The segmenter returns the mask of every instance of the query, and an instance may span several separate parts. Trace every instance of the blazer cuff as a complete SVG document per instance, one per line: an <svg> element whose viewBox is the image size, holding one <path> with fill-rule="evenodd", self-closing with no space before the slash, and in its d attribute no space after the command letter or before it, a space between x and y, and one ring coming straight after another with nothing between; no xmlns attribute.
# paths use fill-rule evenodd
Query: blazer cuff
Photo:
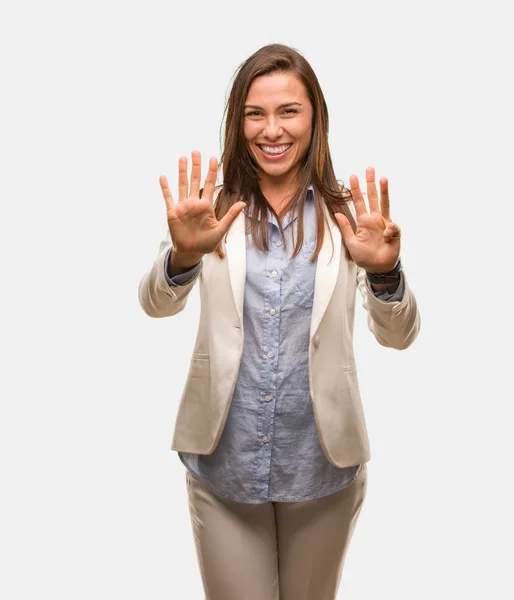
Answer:
<svg viewBox="0 0 514 600"><path fill-rule="evenodd" d="M186 285L189 282L197 275L201 267L201 261L183 273L174 276L170 278L168 274L167 269L169 263L169 259L171 252L171 246L165 256L164 265L164 275L167 282L170 286L175 287Z"/></svg>
<svg viewBox="0 0 514 600"><path fill-rule="evenodd" d="M371 286L367 278L367 284L370 291L377 298L383 301L389 302L396 301L401 301L403 298L405 287L403 273L401 270L399 283L395 291L393 292L386 290L374 291Z"/></svg>

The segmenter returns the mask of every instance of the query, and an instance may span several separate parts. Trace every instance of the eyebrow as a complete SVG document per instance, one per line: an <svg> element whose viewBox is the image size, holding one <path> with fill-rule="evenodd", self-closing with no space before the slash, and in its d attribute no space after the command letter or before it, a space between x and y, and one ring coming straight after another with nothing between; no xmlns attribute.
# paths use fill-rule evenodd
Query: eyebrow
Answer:
<svg viewBox="0 0 514 600"><path fill-rule="evenodd" d="M278 106L279 109L289 107L295 105L297 105L301 107L303 106L301 103L297 102L290 102L288 103L282 104ZM257 109L264 110L262 107L255 105L245 105L245 109L248 108L253 108Z"/></svg>

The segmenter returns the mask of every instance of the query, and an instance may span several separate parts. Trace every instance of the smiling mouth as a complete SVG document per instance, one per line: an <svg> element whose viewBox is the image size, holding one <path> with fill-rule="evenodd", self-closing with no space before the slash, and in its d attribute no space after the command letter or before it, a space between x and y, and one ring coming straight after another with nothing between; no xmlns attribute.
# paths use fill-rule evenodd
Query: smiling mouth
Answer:
<svg viewBox="0 0 514 600"><path fill-rule="evenodd" d="M261 145L257 144L257 145L263 156L269 159L274 160L280 158L288 153L293 144L291 143L289 144L284 144L280 146L276 146L274 147L265 145Z"/></svg>

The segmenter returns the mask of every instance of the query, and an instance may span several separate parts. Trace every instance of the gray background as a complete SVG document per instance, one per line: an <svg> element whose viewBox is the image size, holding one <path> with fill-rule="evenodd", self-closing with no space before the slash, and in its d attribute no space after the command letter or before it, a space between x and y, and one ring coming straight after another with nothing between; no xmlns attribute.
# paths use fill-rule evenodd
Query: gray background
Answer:
<svg viewBox="0 0 514 600"><path fill-rule="evenodd" d="M423 318L420 338L404 353L381 347L368 332L360 299L356 307L355 348L372 449L368 493L349 553L338 598L349 600L392 598L396 600L513 598L514 590L507 572L512 554L512 465L511 304L512 152L511 32L504 2L318 2L310 3L173 2L58 1L5 3L0 18L2 69L0 229L1 292L0 545L2 572L0 595L7 600L50 597L55 600L203 598L188 512L184 468L168 445L198 323L199 298L196 286L183 313L171 319L152 320L138 307L137 284L154 259L167 226L157 177L166 173L176 195L178 156L200 149L205 170L210 154L220 157L219 126L231 78L238 65L265 43L282 42L301 50L316 71L330 109L330 147L337 175L346 183L353 172L363 181L367 165L390 180L391 216L402 228L402 259Z"/></svg>

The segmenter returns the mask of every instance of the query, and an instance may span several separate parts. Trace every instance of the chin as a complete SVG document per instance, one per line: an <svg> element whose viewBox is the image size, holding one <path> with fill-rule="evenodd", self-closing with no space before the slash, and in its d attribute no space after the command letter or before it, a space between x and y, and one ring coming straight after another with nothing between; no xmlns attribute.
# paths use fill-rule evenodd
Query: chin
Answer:
<svg viewBox="0 0 514 600"><path fill-rule="evenodd" d="M286 165L281 164L271 165L263 162L255 157L253 157L258 167L260 172L270 177L282 177L290 175L295 168L294 162Z"/></svg>
<svg viewBox="0 0 514 600"><path fill-rule="evenodd" d="M274 177L279 178L288 177L292 172L291 168L286 170L281 171L275 170L269 170L263 171L270 177Z"/></svg>
<svg viewBox="0 0 514 600"><path fill-rule="evenodd" d="M269 176L274 177L286 177L291 175L295 170L295 165L291 165L286 168L282 167L282 168L277 167L275 168L269 168L267 165L265 169L261 167L261 170Z"/></svg>

